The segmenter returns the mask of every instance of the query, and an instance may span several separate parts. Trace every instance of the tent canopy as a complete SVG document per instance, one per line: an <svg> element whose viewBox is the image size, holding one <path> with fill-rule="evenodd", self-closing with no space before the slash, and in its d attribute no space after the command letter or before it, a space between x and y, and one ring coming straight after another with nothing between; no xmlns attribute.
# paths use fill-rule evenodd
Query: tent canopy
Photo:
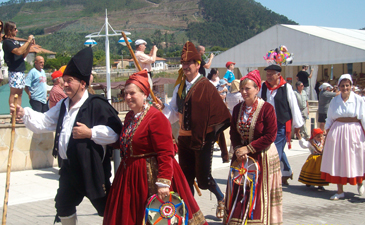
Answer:
<svg viewBox="0 0 365 225"><path fill-rule="evenodd" d="M296 66L301 65L323 65L349 63L365 62L365 30L361 30L312 26L290 25L276 25L245 41L215 57L210 66L220 68L224 68L227 61L232 61L236 63L236 67L264 67L269 64L263 58L269 50L277 48L281 45L285 45L290 53L294 53L294 59L292 65Z"/></svg>

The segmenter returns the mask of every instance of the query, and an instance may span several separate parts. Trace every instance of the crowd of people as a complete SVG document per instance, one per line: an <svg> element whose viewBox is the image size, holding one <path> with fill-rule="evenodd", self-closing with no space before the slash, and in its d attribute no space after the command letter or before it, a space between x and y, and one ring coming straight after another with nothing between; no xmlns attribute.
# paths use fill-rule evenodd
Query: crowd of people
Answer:
<svg viewBox="0 0 365 225"><path fill-rule="evenodd" d="M56 220L64 225L73 225L77 223L76 208L85 197L89 198L99 215L104 217L103 224L152 224L148 206L155 199L161 203L159 212L162 218L171 218L171 212L182 204L173 205L172 192L176 193L185 206L180 215L188 224L208 224L194 197L195 189L207 189L215 195L217 202L216 217L223 219L223 224L283 224L282 195L282 185L289 185L288 179L293 179L293 173L284 149L287 143L290 149L292 128L302 148L308 148L311 153L302 168L298 180L308 186L317 186L320 192L330 183L337 184L337 193L330 198L335 201L345 197L343 186L347 184L357 185L359 194L364 192L363 180L365 176L365 104L364 99L353 91L352 75L344 74L338 79L338 92L328 83L320 85L318 116L319 127L309 132L304 127L309 114L309 81L314 70L307 73L308 67L303 65L294 88L281 76L282 67L274 64L264 68L266 80L262 83L260 71L254 70L237 80L234 71L235 63L230 61L225 64L227 70L221 80L218 69L212 68L206 76L204 70L210 68L214 55L206 63L202 58L205 52L204 46L195 47L193 43L187 41L183 48L180 61L182 65L170 102L164 103L158 99L151 105L147 99L152 89L149 79L153 76L151 64L156 60L157 47L153 46L149 54L144 53L147 42L141 39L136 40L136 59L143 69L130 76L125 85L125 100L130 110L121 122L118 113L103 97L90 93L89 88L92 81L93 52L89 46L73 56L67 65L52 74L53 87L48 98L44 88L46 81L43 69L44 60L40 55L35 58L34 67L25 78L24 59L35 39L31 34L23 46L13 39L17 33L16 23L8 22L4 25L5 36L3 42L5 58L9 68L9 84L11 88L9 102L11 112L17 109L16 121L23 121L26 127L35 133L55 132L53 155L59 159L60 171L59 187L55 198ZM221 150L223 163L231 163L226 188L223 192L212 175L213 146L217 140ZM110 182L111 172L111 152L113 148L120 149L121 161L112 183ZM24 87L29 97L32 108L22 108L20 102L15 106L12 100L15 94L21 95ZM172 135L171 124L179 121L179 135L176 141ZM229 127L231 147L228 153L224 132ZM177 152L178 162L174 157Z"/></svg>

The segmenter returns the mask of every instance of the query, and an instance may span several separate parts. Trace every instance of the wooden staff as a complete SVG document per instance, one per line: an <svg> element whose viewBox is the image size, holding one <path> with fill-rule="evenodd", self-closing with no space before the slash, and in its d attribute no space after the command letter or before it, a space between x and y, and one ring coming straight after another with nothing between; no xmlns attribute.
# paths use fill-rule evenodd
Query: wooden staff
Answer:
<svg viewBox="0 0 365 225"><path fill-rule="evenodd" d="M141 71L142 69L138 62L138 61L135 56L134 52L130 45L128 40L127 37L124 32L121 32L126 44L133 59L136 67L137 67L138 71ZM194 186L199 196L203 195L202 194L195 180L194 182ZM156 98L152 90L152 85L150 88L150 93L152 98L154 102L158 103ZM161 109L160 110L161 112Z"/></svg>
<svg viewBox="0 0 365 225"><path fill-rule="evenodd" d="M3 208L2 225L6 225L7 211L8 201L9 193L10 181L10 177L12 158L14 148L15 132L16 112L18 95L16 94L15 93L14 100L14 104L15 108L13 113L12 116L12 123L11 140L8 158L7 170L6 183L5 194Z"/></svg>

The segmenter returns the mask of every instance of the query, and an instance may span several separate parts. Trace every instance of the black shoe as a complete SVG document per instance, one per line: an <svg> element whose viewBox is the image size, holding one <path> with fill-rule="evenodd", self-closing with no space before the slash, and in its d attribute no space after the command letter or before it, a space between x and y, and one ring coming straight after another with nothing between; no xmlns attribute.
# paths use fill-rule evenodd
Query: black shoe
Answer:
<svg viewBox="0 0 365 225"><path fill-rule="evenodd" d="M318 186L317 190L320 191L325 191L325 188L322 186Z"/></svg>
<svg viewBox="0 0 365 225"><path fill-rule="evenodd" d="M308 188L312 186L307 184L306 183L306 187L308 187Z"/></svg>

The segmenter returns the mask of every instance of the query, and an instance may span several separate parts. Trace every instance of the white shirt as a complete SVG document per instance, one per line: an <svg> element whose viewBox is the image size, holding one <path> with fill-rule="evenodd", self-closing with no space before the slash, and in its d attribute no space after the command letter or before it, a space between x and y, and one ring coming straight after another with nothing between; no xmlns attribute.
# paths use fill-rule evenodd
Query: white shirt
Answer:
<svg viewBox="0 0 365 225"><path fill-rule="evenodd" d="M143 69L145 69L149 72L152 71L152 67L151 64L155 62L153 59L153 57L144 53L144 52L136 50L135 55L143 71ZM136 65L136 69L138 72L138 69Z"/></svg>
<svg viewBox="0 0 365 225"><path fill-rule="evenodd" d="M327 114L326 124L325 125L325 129L329 129L330 127L337 118L344 117L355 117L361 121L362 127L364 127L365 129L365 104L364 100L353 92L351 90L349 98L345 103L342 99L341 94L333 98L330 103Z"/></svg>
<svg viewBox="0 0 365 225"><path fill-rule="evenodd" d="M175 123L179 118L177 102L176 101L178 89L179 89L180 85L177 85L174 90L173 93L172 99L171 99L170 103L166 104L165 105L164 109L162 111L163 113L169 120L171 124ZM186 95L192 86L198 79L201 75L199 74L190 82L189 83L186 79L185 81L186 87L185 89Z"/></svg>
<svg viewBox="0 0 365 225"><path fill-rule="evenodd" d="M44 113L37 112L28 107L24 108L24 115L23 119L24 123L28 129L35 133L41 133L54 132L56 128L60 111L61 105L63 101L59 101L56 105L46 112ZM59 154L62 159L67 159L67 154L66 154L69 141L75 121L75 119L81 106L82 106L87 99L89 95L87 89L83 95L81 99L69 110L69 97L65 101L66 111L64 117L62 128L59 139ZM92 134L91 140L92 140L97 144L102 145L105 152L105 145L113 143L118 140L118 135L110 127L103 125L99 125L91 128Z"/></svg>
<svg viewBox="0 0 365 225"><path fill-rule="evenodd" d="M287 98L291 112L293 121L293 127L295 128L299 128L303 126L304 124L302 117L302 115L298 105L297 100L295 96L294 92L291 85L288 84L286 85L287 89ZM267 102L274 106L274 110L275 108L275 104L274 97L276 96L277 90L277 89L272 92L267 88ZM258 94L259 97L261 97L262 88L261 88ZM282 87L279 88L283 88L283 85Z"/></svg>

